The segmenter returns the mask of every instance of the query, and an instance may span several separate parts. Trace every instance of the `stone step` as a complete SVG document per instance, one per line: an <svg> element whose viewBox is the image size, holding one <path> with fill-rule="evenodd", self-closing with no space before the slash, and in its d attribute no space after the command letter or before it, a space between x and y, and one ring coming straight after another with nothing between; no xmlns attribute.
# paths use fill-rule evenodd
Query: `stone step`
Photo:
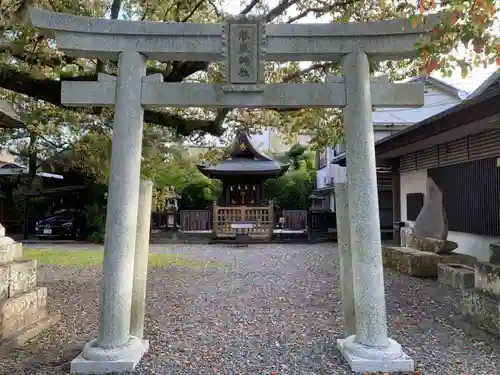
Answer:
<svg viewBox="0 0 500 375"><path fill-rule="evenodd" d="M382 247L383 264L385 269L392 269L405 274L417 277L438 277L438 263L448 263L463 264L473 266L476 262L476 258L470 255L454 253L448 254L438 254L431 252L425 252L408 247Z"/></svg>
<svg viewBox="0 0 500 375"><path fill-rule="evenodd" d="M478 262L475 267L475 288L481 291L494 297L500 298L500 265L497 265L486 262Z"/></svg>
<svg viewBox="0 0 500 375"><path fill-rule="evenodd" d="M45 329L49 328L60 320L60 314L53 314L51 315L47 315L42 317L34 323L28 325L23 328L18 330L10 336L3 337L0 341L0 352L2 352L13 349L18 348L24 345L27 341L41 333Z"/></svg>
<svg viewBox="0 0 500 375"><path fill-rule="evenodd" d="M0 237L0 265L8 264L18 259L22 258L23 252L23 248L21 243L17 243L12 240L8 237Z"/></svg>
<svg viewBox="0 0 500 375"><path fill-rule="evenodd" d="M439 262L438 266L438 281L456 288L463 290L469 289L474 287L475 277L475 268L465 265L449 263L444 264Z"/></svg>
<svg viewBox="0 0 500 375"><path fill-rule="evenodd" d="M473 323L485 330L497 336L500 335L500 311L499 306L500 300L478 290L474 290L470 291L464 292L462 310L463 314Z"/></svg>
<svg viewBox="0 0 500 375"><path fill-rule="evenodd" d="M12 263L0 266L0 299L9 298L26 292L32 289L36 286L37 262L34 260L23 260L21 261L16 261Z"/></svg>
<svg viewBox="0 0 500 375"><path fill-rule="evenodd" d="M489 245L489 246L490 252L489 250L490 255L489 262L493 264L500 265L500 242L496 243L494 243Z"/></svg>
<svg viewBox="0 0 500 375"><path fill-rule="evenodd" d="M29 291L4 300L0 302L0 337L4 337L13 335L22 328L37 322L40 319L46 317L47 287L37 287Z"/></svg>

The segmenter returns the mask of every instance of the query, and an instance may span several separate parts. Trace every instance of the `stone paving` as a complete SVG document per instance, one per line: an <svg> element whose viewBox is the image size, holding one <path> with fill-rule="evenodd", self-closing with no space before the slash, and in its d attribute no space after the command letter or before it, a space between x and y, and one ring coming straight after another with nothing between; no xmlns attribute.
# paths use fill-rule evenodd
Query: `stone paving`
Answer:
<svg viewBox="0 0 500 375"><path fill-rule="evenodd" d="M139 366L138 374L253 374L305 375L310 374L351 374L335 346L335 339L341 336L338 254L335 244L293 245L273 244L269 245L251 245L247 248L236 248L225 245L153 245L151 251L177 253L194 260L212 260L221 264L218 268L195 269L170 268L150 270L149 276L145 335L150 340L151 349ZM422 280L389 272L385 274L390 336L398 341L416 361L423 375L500 374L500 345L488 336L472 337L449 324L449 317L456 311L460 298L459 291L439 284L434 280ZM68 362L76 356L86 342L97 334L100 270L45 267L39 268L40 283L49 287L49 309L63 312L61 322L25 347L1 358L0 373L39 374L61 374L68 370ZM51 249L85 249L98 247L90 245L67 245L46 245ZM40 243L25 246L40 248Z"/></svg>

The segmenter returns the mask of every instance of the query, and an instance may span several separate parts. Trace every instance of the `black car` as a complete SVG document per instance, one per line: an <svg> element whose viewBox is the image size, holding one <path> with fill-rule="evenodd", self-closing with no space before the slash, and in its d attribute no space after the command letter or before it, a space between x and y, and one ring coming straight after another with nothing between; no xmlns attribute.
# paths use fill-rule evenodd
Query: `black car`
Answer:
<svg viewBox="0 0 500 375"><path fill-rule="evenodd" d="M83 236L85 229L85 216L82 211L74 210L62 210L56 212L52 215L35 223L35 230L36 236L40 238L55 238L53 237L72 238L77 239Z"/></svg>

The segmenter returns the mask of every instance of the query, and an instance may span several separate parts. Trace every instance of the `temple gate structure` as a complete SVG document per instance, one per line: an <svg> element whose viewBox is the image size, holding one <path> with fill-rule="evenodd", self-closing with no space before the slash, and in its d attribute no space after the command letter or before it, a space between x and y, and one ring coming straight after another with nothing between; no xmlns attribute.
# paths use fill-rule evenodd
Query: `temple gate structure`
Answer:
<svg viewBox="0 0 500 375"><path fill-rule="evenodd" d="M363 23L309 24L266 24L256 17L231 17L223 24L166 23L95 19L32 9L30 15L33 25L46 35L55 39L57 47L68 55L118 61L118 75L114 77L100 74L96 82L62 82L62 104L69 106L115 106L101 298L101 308L98 337L86 344L81 355L72 362L71 371L82 373L102 373L134 369L147 349L147 343L130 334L130 317L138 202L144 108L178 107L298 109L308 107L336 107L344 109L345 133L347 149L349 219L356 329L354 334L338 340L337 346L354 371L412 371L415 363L403 351L400 345L388 337L382 261L372 116L372 107L416 107L424 105L424 87L420 84L395 84L371 79L368 60L395 60L416 57L415 42L429 40L433 28L439 21L439 17L429 17L414 29L408 20L388 20ZM146 76L146 60L179 61L225 61L225 83L217 84L163 82L161 74ZM342 77L328 76L325 83L299 83L267 84L264 79L264 65L264 61L342 61Z"/></svg>
<svg viewBox="0 0 500 375"><path fill-rule="evenodd" d="M248 222L254 224L249 233L250 237L270 239L273 233L274 226L274 209L273 202L266 198L264 191L264 184L267 179L279 177L288 170L289 165L280 163L258 151L253 145L247 132L238 129L229 157L214 165L199 165L198 169L204 174L211 178L215 178L221 181L223 185L222 193L218 202L214 202L213 209L213 231L216 238L231 237L235 235L235 230L230 227L232 223Z"/></svg>

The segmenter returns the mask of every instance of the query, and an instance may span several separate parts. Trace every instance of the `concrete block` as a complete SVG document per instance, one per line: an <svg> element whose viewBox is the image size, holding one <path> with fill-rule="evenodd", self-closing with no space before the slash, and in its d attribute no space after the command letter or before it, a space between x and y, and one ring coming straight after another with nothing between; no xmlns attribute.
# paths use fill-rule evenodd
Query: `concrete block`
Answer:
<svg viewBox="0 0 500 375"><path fill-rule="evenodd" d="M84 357L83 354L78 355L71 363L70 369L70 373L75 374L100 374L119 373L133 371L149 348L149 342L146 340L142 340L142 349L131 352L127 357L116 360L89 360Z"/></svg>
<svg viewBox="0 0 500 375"><path fill-rule="evenodd" d="M56 323L60 320L60 315L55 314L43 317L37 321L33 324L26 326L9 336L0 339L0 352L3 351L18 348L24 345L27 341L41 333L44 330L50 327Z"/></svg>
<svg viewBox="0 0 500 375"><path fill-rule="evenodd" d="M445 240L440 240L432 238L421 237L415 236L411 236L409 247L410 247L426 252L432 252L438 254L448 254L458 248L458 244L456 242Z"/></svg>
<svg viewBox="0 0 500 375"><path fill-rule="evenodd" d="M493 264L500 265L500 242L496 243L494 243L489 245L489 251L490 255L489 262Z"/></svg>
<svg viewBox="0 0 500 375"><path fill-rule="evenodd" d="M438 263L447 263L462 264L470 266L474 266L477 261L475 257L469 255L453 253L449 254L438 254L430 252L425 252L408 247L382 247L382 251L384 267L395 270L401 273L417 277L438 277Z"/></svg>
<svg viewBox="0 0 500 375"><path fill-rule="evenodd" d="M475 288L494 297L498 298L500 301L500 265L497 265L485 262L478 262L475 267Z"/></svg>
<svg viewBox="0 0 500 375"><path fill-rule="evenodd" d="M378 354L375 348L372 352L370 358L363 358L359 356L348 347L349 342L353 336L350 336L349 338L337 340L337 347L346 361L348 362L352 372L359 373L374 373L413 372L415 369L415 362L407 355L402 350L396 358L390 355L386 356L382 348ZM391 346L400 346L395 341L391 340Z"/></svg>
<svg viewBox="0 0 500 375"><path fill-rule="evenodd" d="M2 300L6 298L8 298L9 290L10 267L9 265L3 265L1 266L0 267L0 300Z"/></svg>
<svg viewBox="0 0 500 375"><path fill-rule="evenodd" d="M462 290L468 289L474 287L475 273L475 268L465 265L448 263L448 264L439 263L437 266L438 276L438 282L446 284Z"/></svg>
<svg viewBox="0 0 500 375"><path fill-rule="evenodd" d="M22 257L22 244L13 242L14 241L7 237L1 237L3 241L0 241L0 265L7 264L13 262L13 261ZM11 242L7 241L10 240Z"/></svg>
<svg viewBox="0 0 500 375"><path fill-rule="evenodd" d="M9 265L10 272L9 273L9 298L28 291L36 287L37 264L36 260L27 260L23 261L17 261Z"/></svg>
<svg viewBox="0 0 500 375"><path fill-rule="evenodd" d="M36 274L37 270L36 265L36 261L17 261L15 262L0 266L0 300L12 297L19 294L24 293L36 287Z"/></svg>
<svg viewBox="0 0 500 375"><path fill-rule="evenodd" d="M11 298L6 299L0 303L0 331L1 337L11 336L16 332L24 327L32 324L36 322L40 319L46 317L46 306L47 288L43 287L37 287L25 293L17 295Z"/></svg>
<svg viewBox="0 0 500 375"><path fill-rule="evenodd" d="M466 318L479 327L497 336L500 336L500 300L488 294L478 290L464 292L463 298L462 311Z"/></svg>

